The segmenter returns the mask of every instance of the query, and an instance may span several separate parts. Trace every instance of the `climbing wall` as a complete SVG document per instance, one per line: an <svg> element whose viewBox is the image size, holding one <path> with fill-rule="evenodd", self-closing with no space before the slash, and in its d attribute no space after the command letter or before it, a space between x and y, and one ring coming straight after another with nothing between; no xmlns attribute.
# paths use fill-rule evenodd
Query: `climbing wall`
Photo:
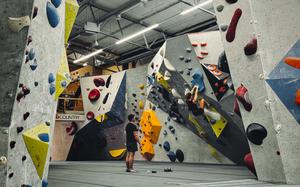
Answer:
<svg viewBox="0 0 300 187"><path fill-rule="evenodd" d="M44 1L37 1L29 0L21 1L10 0L10 1L0 1L1 18L0 19L1 27L0 31L1 35L1 48L0 52L3 63L1 63L1 75L0 79L2 83L0 87L1 103L1 108L0 112L1 120L0 126L1 130L0 137L0 157L2 157L0 164L0 186L39 186L47 184L47 179L49 159L48 148L50 135L53 129L54 120L56 108L55 93L55 79L64 45L64 32L65 2L60 0ZM7 158L7 163L3 162L3 158Z"/></svg>
<svg viewBox="0 0 300 187"><path fill-rule="evenodd" d="M299 12L300 2L295 0L282 1L278 0L268 0L264 1L254 0L243 1L239 0L232 1L228 0L214 0L214 4L222 37L223 42L232 76L234 85L236 85L236 93L248 138L258 177L260 180L276 182L285 182L293 184L300 184L300 179L299 174L300 160L298 156L300 148L298 140L300 131L299 126L299 102L297 103L298 94L297 91L300 85L299 76L299 47L300 25L294 18L299 16Z"/></svg>
<svg viewBox="0 0 300 187"><path fill-rule="evenodd" d="M199 145L203 140L207 145L207 149L202 148L201 153L205 150L209 150L204 155L209 155L215 158L218 163L223 163L220 158L225 156L235 163L241 165L244 163L243 158L249 151L248 145L241 119L238 115L233 112L234 104L234 93L229 70L226 59L219 32L209 32L207 33L195 33L174 38L167 40L148 66L148 72L147 79L148 83L147 90L147 100L149 108L157 111L158 118L162 119L161 123L163 127L160 133L160 137L169 137L163 142L158 143L158 147L163 150L165 157L172 161L176 160L176 152L180 155L178 161L180 161L181 156L185 154L183 150L172 150L168 148L170 143L167 139L171 138L175 140L172 147L184 147L175 144L180 144L178 140L177 134L185 135L174 127L180 125L180 129L184 129L191 132L198 137ZM188 107L186 103L186 93L192 89L195 85L199 87L199 100L202 98L206 102L204 112L197 114L200 109L193 112ZM189 161L194 162L197 160L210 160L205 158L191 157ZM154 156L154 160L161 158ZM217 155L223 155L216 159Z"/></svg>

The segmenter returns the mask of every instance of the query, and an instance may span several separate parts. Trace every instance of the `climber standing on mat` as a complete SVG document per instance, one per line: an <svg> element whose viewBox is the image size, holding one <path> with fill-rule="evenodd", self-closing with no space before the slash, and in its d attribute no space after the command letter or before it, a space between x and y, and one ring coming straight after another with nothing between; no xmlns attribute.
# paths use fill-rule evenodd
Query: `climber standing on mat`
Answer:
<svg viewBox="0 0 300 187"><path fill-rule="evenodd" d="M129 114L131 115L128 115L128 120L129 122L126 127L126 145L127 149L126 164L127 167L126 172L136 172L133 168L134 156L136 151L138 150L137 143L139 143L138 130L135 124L134 125L135 120L135 116L133 114Z"/></svg>

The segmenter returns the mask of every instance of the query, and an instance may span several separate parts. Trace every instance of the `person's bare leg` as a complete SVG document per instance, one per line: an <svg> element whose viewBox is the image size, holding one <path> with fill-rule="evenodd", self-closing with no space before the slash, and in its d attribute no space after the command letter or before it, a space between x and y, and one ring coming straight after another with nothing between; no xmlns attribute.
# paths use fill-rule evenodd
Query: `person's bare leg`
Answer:
<svg viewBox="0 0 300 187"><path fill-rule="evenodd" d="M135 153L134 152L130 152L129 159L129 166L132 171L133 169L134 155Z"/></svg>
<svg viewBox="0 0 300 187"><path fill-rule="evenodd" d="M127 152L126 159L126 165L128 171L130 169L129 160L129 153L131 152Z"/></svg>

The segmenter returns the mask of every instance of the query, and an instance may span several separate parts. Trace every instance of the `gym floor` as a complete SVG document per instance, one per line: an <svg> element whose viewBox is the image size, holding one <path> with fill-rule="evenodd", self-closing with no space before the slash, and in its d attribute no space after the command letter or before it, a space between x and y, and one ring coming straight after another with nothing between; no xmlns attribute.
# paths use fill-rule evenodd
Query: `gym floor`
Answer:
<svg viewBox="0 0 300 187"><path fill-rule="evenodd" d="M162 187L166 186L207 187L217 186L228 187L239 187L244 186L251 187L274 186L289 186L285 185L274 184L257 181L255 178L246 168L237 166L214 165L194 164L165 163L147 162L135 162L135 167L136 173L125 173L125 162L117 161L112 162L106 161L102 161L100 162L52 162L50 166L49 177L48 179L50 187L114 187ZM164 172L164 168L171 168L173 172Z"/></svg>

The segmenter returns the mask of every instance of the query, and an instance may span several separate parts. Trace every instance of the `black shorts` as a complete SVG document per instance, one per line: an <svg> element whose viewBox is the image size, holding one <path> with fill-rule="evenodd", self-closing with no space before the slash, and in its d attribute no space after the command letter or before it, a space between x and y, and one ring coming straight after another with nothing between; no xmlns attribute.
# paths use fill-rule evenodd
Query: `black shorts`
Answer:
<svg viewBox="0 0 300 187"><path fill-rule="evenodd" d="M128 153L129 152L136 152L138 150L137 143L131 143L126 145Z"/></svg>

